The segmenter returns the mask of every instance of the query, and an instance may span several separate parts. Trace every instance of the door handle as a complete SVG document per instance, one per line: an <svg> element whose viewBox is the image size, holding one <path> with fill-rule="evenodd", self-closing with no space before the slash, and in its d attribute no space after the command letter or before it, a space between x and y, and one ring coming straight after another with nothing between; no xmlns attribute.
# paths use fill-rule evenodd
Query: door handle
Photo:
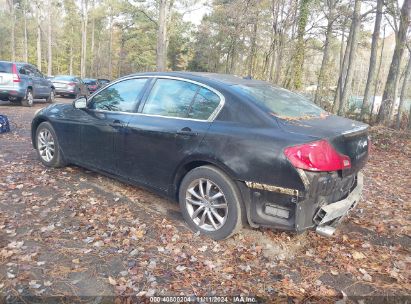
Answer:
<svg viewBox="0 0 411 304"><path fill-rule="evenodd" d="M198 134L197 132L193 132L189 127L184 127L184 128L176 132L176 134L182 136L186 137L191 136L197 136Z"/></svg>
<svg viewBox="0 0 411 304"><path fill-rule="evenodd" d="M123 124L125 123L121 121L116 119L117 120L113 120L110 124L110 126L115 127L122 127L126 126Z"/></svg>

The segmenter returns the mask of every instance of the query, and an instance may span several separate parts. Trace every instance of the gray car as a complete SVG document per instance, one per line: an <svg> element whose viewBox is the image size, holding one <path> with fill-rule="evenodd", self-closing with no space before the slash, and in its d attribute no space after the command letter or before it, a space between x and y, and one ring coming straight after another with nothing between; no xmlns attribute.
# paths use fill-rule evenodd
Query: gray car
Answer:
<svg viewBox="0 0 411 304"><path fill-rule="evenodd" d="M65 96L69 96L75 98L82 96L88 96L89 92L86 85L79 77L67 75L57 75L51 80L55 88L57 95Z"/></svg>
<svg viewBox="0 0 411 304"><path fill-rule="evenodd" d="M34 99L45 99L50 103L54 102L55 96L55 92L54 85L33 65L26 63L18 62L0 61L0 100L9 101L19 103L25 106L32 106Z"/></svg>

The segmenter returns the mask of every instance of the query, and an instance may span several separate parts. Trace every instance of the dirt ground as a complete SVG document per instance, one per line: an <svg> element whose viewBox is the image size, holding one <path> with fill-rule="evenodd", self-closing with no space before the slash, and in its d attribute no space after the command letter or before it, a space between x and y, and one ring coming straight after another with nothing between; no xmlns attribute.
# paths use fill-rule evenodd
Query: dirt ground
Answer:
<svg viewBox="0 0 411 304"><path fill-rule="evenodd" d="M411 195L411 142L409 134L379 128L372 131L374 144L370 160L365 170L365 195L357 208L342 224L333 238L324 238L311 231L298 235L266 229L244 228L240 234L226 241L216 242L191 232L184 223L176 204L149 192L74 166L58 169L49 169L41 165L31 145L30 136L30 123L35 111L48 104L36 103L31 109L0 102L0 113L8 115L13 132L0 135L0 301L14 303L49 300L65 302L110 303L149 302L150 296L257 296L260 302L316 302L403 303L411 301L410 251ZM59 102L72 102L63 98Z"/></svg>

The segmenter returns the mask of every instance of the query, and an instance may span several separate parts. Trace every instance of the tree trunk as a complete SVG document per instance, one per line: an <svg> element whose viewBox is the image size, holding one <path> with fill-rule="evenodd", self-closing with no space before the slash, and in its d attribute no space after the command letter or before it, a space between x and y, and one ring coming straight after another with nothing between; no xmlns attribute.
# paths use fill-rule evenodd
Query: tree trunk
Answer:
<svg viewBox="0 0 411 304"><path fill-rule="evenodd" d="M24 62L28 62L28 45L27 28L27 2L25 1L23 5L23 9L24 27L24 44L23 42L24 50Z"/></svg>
<svg viewBox="0 0 411 304"><path fill-rule="evenodd" d="M411 104L410 106L408 120L408 130L411 130Z"/></svg>
<svg viewBox="0 0 411 304"><path fill-rule="evenodd" d="M253 25L253 29L252 33L251 42L250 52L248 58L248 62L247 75L248 77L252 77L253 76L254 58L256 50L256 42L258 26L257 25L258 19L258 15L256 15L255 18Z"/></svg>
<svg viewBox="0 0 411 304"><path fill-rule="evenodd" d="M11 38L10 36L11 41L10 48L11 60L14 61L16 60L15 33L15 15L14 0L7 0L7 3L9 7L11 23Z"/></svg>
<svg viewBox="0 0 411 304"><path fill-rule="evenodd" d="M41 41L41 34L40 15L40 8L38 4L37 6L36 16L37 20L37 67L41 72L42 66L42 58Z"/></svg>
<svg viewBox="0 0 411 304"><path fill-rule="evenodd" d="M297 34L297 41L296 50L293 62L293 81L290 89L300 90L302 88L302 84L303 68L305 52L305 43L304 39L305 29L307 24L309 12L309 5L312 0L301 0L300 5L300 9L298 25Z"/></svg>
<svg viewBox="0 0 411 304"><path fill-rule="evenodd" d="M350 47L350 53L348 63L347 73L344 88L342 94L341 99L338 110L338 115L343 115L345 112L345 108L347 105L348 98L351 93L351 86L353 77L357 46L358 42L358 34L360 29L361 21L361 0L355 0L354 12L353 17L353 30L352 39Z"/></svg>
<svg viewBox="0 0 411 304"><path fill-rule="evenodd" d="M74 56L73 52L74 36L74 26L72 25L71 29L71 33L70 50L69 67L69 74L72 75L73 75L73 64Z"/></svg>
<svg viewBox="0 0 411 304"><path fill-rule="evenodd" d="M340 106L342 94L344 89L345 82L347 69L346 68L348 65L349 56L351 48L351 45L353 33L353 27L354 25L352 21L350 28L349 34L348 34L346 46L344 54L340 68L340 73L337 85L336 95L335 96L333 105L332 110L333 114L337 112Z"/></svg>
<svg viewBox="0 0 411 304"><path fill-rule="evenodd" d="M82 37L81 50L81 54L80 73L82 78L85 78L86 74L86 70L87 52L87 34L88 14L88 0L82 0L81 4L82 12Z"/></svg>
<svg viewBox="0 0 411 304"><path fill-rule="evenodd" d="M95 73L95 67L94 69L95 59L94 61L95 54L94 56L95 50L95 18L93 14L92 17L92 24L91 49L91 60L90 65L91 63L90 70L91 77L94 77ZM94 8L94 1L93 3L93 10Z"/></svg>
<svg viewBox="0 0 411 304"><path fill-rule="evenodd" d="M398 113L396 121L396 128L399 129L400 129L401 117L401 112L406 95L407 87L408 83L410 79L411 71L411 53L410 51L409 55L406 69L402 85L400 97L400 101L398 109Z"/></svg>
<svg viewBox="0 0 411 304"><path fill-rule="evenodd" d="M330 55L330 45L333 34L332 32L335 15L335 0L330 1L329 13L327 17L327 22L326 37L325 41L324 46L323 56L321 65L318 79L318 83L315 95L314 102L317 104L322 105L323 101L324 87L326 84L326 70L328 66Z"/></svg>
<svg viewBox="0 0 411 304"><path fill-rule="evenodd" d="M375 70L377 55L378 42L380 31L381 22L382 18L383 0L377 0L377 9L374 30L372 37L371 51L370 58L368 74L365 91L361 110L360 119L363 120L365 112L369 109L369 101L371 93L371 88L375 78Z"/></svg>
<svg viewBox="0 0 411 304"><path fill-rule="evenodd" d="M382 60L385 42L385 25L384 27L383 32L382 47L381 45L380 60L379 65L376 77L374 89L373 99L371 107L369 122L371 125L372 121L373 113L375 102L375 98L377 93L378 85L378 81L380 74L382 64Z"/></svg>
<svg viewBox="0 0 411 304"><path fill-rule="evenodd" d="M113 23L112 8L110 8L109 26L110 30L109 35L109 51L108 66L109 78L111 81L112 77L112 49L113 31Z"/></svg>
<svg viewBox="0 0 411 304"><path fill-rule="evenodd" d="M396 38L396 44L393 56L384 90L381 106L378 113L377 120L377 124L382 124L389 125L389 120L390 108L394 101L395 91L395 85L399 72L401 59L405 48L407 32L410 20L411 2L410 0L405 0L402 7L401 12L399 29Z"/></svg>
<svg viewBox="0 0 411 304"><path fill-rule="evenodd" d="M167 0L159 0L159 16L158 23L157 46L157 55L156 59L157 71L166 71L166 64L167 48L166 44L167 34Z"/></svg>
<svg viewBox="0 0 411 304"><path fill-rule="evenodd" d="M47 60L48 64L47 74L50 76L52 75L52 24L51 26L52 19L52 15L51 17L52 11L52 5L51 0L49 0L48 7L48 62Z"/></svg>

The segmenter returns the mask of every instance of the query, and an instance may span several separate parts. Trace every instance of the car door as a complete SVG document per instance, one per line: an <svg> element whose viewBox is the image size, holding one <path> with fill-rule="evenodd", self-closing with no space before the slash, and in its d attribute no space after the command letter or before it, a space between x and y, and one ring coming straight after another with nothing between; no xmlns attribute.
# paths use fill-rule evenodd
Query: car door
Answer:
<svg viewBox="0 0 411 304"><path fill-rule="evenodd" d="M94 96L88 103L86 111L87 116L83 118L81 136L81 161L87 166L114 174L118 173L117 165L119 156L115 148L123 136L126 131L126 127L130 118L130 113L135 113L137 104L140 98L147 80L142 79L128 79L117 82L107 87Z"/></svg>
<svg viewBox="0 0 411 304"><path fill-rule="evenodd" d="M202 140L210 125L212 116L222 100L222 95L210 88L206 88L196 83L181 79L157 78L144 102L140 107L140 113L131 117L125 134L123 143L118 146L122 149L119 167L123 175L130 179L167 192L173 181L173 176L177 167L183 160L194 152ZM208 108L204 108L201 104L207 104Z"/></svg>
<svg viewBox="0 0 411 304"><path fill-rule="evenodd" d="M50 94L51 90L51 86L50 82L45 75L38 71L42 88L42 91L43 97L48 97Z"/></svg>
<svg viewBox="0 0 411 304"><path fill-rule="evenodd" d="M44 93L42 85L42 82L39 74L37 68L33 67L35 66L28 65L27 67L26 65L26 69L29 73L29 77L31 78L33 87L33 94L34 98L38 98L42 97Z"/></svg>

